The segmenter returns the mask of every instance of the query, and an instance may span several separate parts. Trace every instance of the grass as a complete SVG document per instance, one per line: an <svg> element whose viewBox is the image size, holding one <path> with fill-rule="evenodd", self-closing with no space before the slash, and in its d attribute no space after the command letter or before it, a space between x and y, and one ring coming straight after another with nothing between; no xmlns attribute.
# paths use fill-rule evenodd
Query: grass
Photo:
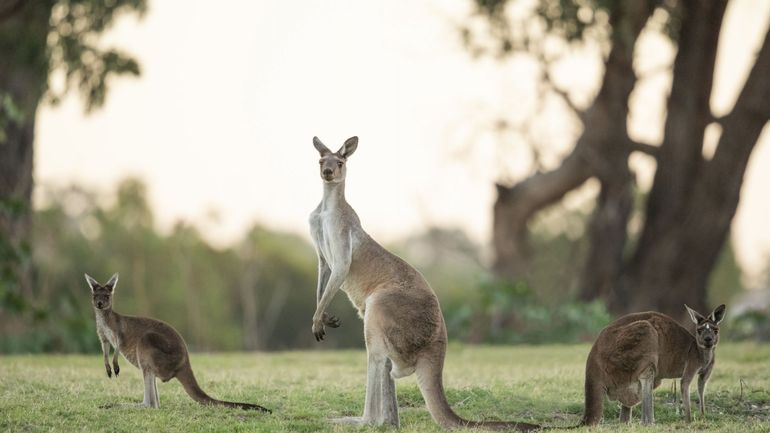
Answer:
<svg viewBox="0 0 770 433"><path fill-rule="evenodd" d="M142 380L139 371L122 359L120 378L107 379L100 355L55 355L9 356L0 358L0 431L23 432L64 432L87 431L132 432L142 431L199 432L341 432L388 431L384 428L332 425L325 420L330 417L361 415L364 397L365 355L362 351L307 351L275 353L192 354L192 363L201 386L214 397L228 400L256 402L274 410L272 416L249 411L199 406L188 398L178 381L158 384L162 409L154 410L137 408L101 409L104 404L138 402L142 399ZM486 347L451 345L444 374L448 399L458 413L468 419L501 419L527 421L553 426L568 426L578 423L583 409L583 366L589 347L585 345L555 345L531 347ZM718 363L709 385L706 419L696 414L693 424L683 422L671 402L671 381L664 381L655 394L656 426L640 427L637 407L630 427L617 422L618 411L616 403L605 403L605 423L591 432L629 431L770 432L770 346L722 343L717 351ZM397 381L402 432L440 432L425 408L414 377Z"/></svg>

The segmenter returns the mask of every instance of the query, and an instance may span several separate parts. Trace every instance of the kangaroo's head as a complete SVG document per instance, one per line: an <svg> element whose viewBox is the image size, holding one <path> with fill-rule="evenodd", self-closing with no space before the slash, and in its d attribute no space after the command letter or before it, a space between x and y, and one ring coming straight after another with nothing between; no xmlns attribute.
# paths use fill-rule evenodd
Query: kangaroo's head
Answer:
<svg viewBox="0 0 770 433"><path fill-rule="evenodd" d="M724 317L725 311L725 305L723 304L713 310L709 315L705 317L692 309L686 305L685 306L692 320L696 326L696 331L695 335L697 344L699 348L710 349L716 346L719 340L719 324Z"/></svg>
<svg viewBox="0 0 770 433"><path fill-rule="evenodd" d="M328 148L316 137L312 138L314 146L319 153L321 157L319 161L321 177L325 183L339 183L345 181L346 171L346 166L347 158L353 154L357 147L358 137L354 136L346 140L342 146L337 152L333 152Z"/></svg>
<svg viewBox="0 0 770 433"><path fill-rule="evenodd" d="M106 284L101 285L93 278L87 274L84 275L92 293L92 303L95 308L101 310L107 310L111 309L111 303L113 292L118 280L118 273L115 273Z"/></svg>

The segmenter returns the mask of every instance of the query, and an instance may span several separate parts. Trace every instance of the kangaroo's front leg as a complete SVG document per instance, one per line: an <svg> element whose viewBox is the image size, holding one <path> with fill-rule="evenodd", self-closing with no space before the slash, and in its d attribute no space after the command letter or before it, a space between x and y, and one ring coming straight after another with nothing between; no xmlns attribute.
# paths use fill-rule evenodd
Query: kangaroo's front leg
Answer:
<svg viewBox="0 0 770 433"><path fill-rule="evenodd" d="M323 340L325 335L324 324L325 324L324 320L325 310L331 302L334 296L339 289L346 278L349 267L349 262L339 266L339 268L332 268L328 283L320 302L318 303L317 308L313 317L313 322L312 331L317 341Z"/></svg>
<svg viewBox="0 0 770 433"><path fill-rule="evenodd" d="M707 381L708 381L711 374L711 368L706 373L700 373L698 376L698 387L699 407L701 415L705 417L705 394Z"/></svg>
<svg viewBox="0 0 770 433"><path fill-rule="evenodd" d="M317 297L317 305L319 305L326 286L329 280L331 274L331 270L319 249L318 254L318 274ZM322 320L324 325L336 328L341 325L339 318L325 312L322 315Z"/></svg>
<svg viewBox="0 0 770 433"><path fill-rule="evenodd" d="M331 257L325 257L319 253L319 260L323 259L328 265L330 269L329 278L317 303L317 307L313 319L312 331L317 341L322 341L325 335L324 324L324 314L326 310L347 276L352 259L351 242L349 233L345 233L334 238L331 244Z"/></svg>
<svg viewBox="0 0 770 433"><path fill-rule="evenodd" d="M110 343L105 340L101 340L101 346L103 353L103 358L106 371L108 377L112 378L112 371L109 362L109 357ZM117 370L116 373L117 376Z"/></svg>
<svg viewBox="0 0 770 433"><path fill-rule="evenodd" d="M119 349L115 346L113 353L113 357L112 361L114 373L116 377L119 375L120 368L119 367L118 361Z"/></svg>

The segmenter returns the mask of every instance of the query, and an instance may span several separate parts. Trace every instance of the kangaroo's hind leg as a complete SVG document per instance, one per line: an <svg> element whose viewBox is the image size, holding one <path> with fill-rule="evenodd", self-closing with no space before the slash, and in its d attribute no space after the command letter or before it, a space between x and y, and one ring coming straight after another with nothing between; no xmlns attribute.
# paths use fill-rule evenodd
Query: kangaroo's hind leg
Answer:
<svg viewBox="0 0 770 433"><path fill-rule="evenodd" d="M378 424L377 420L381 419L383 390L383 384L381 380L382 372L385 368L386 357L378 354L374 354L369 351L367 358L367 376L366 391L364 407L364 412L362 417L349 417L333 418L329 420L335 423L361 425L368 424Z"/></svg>
<svg viewBox="0 0 770 433"><path fill-rule="evenodd" d="M144 407L159 408L159 399L157 394L156 379L154 374L147 369L143 369L144 383L144 398L142 404Z"/></svg>
<svg viewBox="0 0 770 433"><path fill-rule="evenodd" d="M381 419L377 420L377 424L384 424L391 425L397 428L399 427L399 420L398 407L396 393L395 382L391 374L393 365L392 361L386 358L386 360L382 369L380 379L382 382L381 392L382 390L381 405Z"/></svg>
<svg viewBox="0 0 770 433"><path fill-rule="evenodd" d="M144 377L145 387L145 395L143 404L148 407L159 408L160 406L156 377L159 377L164 380L169 380L173 365L177 365L180 360L180 352L172 350L171 343L164 336L154 333L148 333L142 337L137 347L137 358L139 365Z"/></svg>
<svg viewBox="0 0 770 433"><path fill-rule="evenodd" d="M642 373L639 377L641 387L642 401L642 424L654 424L653 392L655 379L655 368L651 366L642 372Z"/></svg>

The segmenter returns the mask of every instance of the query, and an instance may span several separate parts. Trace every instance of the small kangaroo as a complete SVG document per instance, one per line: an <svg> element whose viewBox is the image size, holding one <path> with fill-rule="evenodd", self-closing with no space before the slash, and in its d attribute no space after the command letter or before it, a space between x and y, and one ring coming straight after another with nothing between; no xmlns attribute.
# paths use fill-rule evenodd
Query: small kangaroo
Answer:
<svg viewBox="0 0 770 433"><path fill-rule="evenodd" d="M200 388L192 371L186 345L181 335L171 326L164 322L150 318L121 315L112 310L112 296L119 277L116 272L105 285L101 285L86 273L85 277L92 293L92 303L95 311L97 330L103 353L105 366L108 377L112 377L112 370L109 363L109 354L110 344L114 349L112 364L116 378L119 373L118 354L122 353L126 360L143 372L145 388L142 405L146 407L159 408L160 404L156 384L156 376L165 382L175 377L183 386L185 390L192 399L202 404L215 405L245 409L251 409L270 412L270 410L255 404L224 401L213 399Z"/></svg>
<svg viewBox="0 0 770 433"><path fill-rule="evenodd" d="M636 313L623 316L603 329L590 351L586 365L585 394L585 413L580 425L595 425L601 421L605 394L612 400L618 400L621 405L620 422L630 422L632 407L642 402L641 421L645 424L654 423L652 390L660 385L662 378L681 378L681 388L685 418L690 423L691 415L689 386L694 376L698 375L699 406L701 415L705 415L705 389L715 363L715 349L719 340L719 324L725 316L725 304L718 306L707 318L685 305L686 310L697 328L694 336L669 316L655 312Z"/></svg>
<svg viewBox="0 0 770 433"><path fill-rule="evenodd" d="M345 292L363 320L368 362L366 394L363 417L341 418L335 422L399 426L399 418L394 379L416 374L422 395L435 422L444 428L475 427L497 430L531 431L541 427L528 423L469 421L461 418L451 408L444 394L442 374L447 342L447 332L438 299L429 284L417 270L378 244L362 228L357 214L345 199L346 161L357 149L358 137L350 137L336 153L330 150L315 136L312 143L320 155L320 174L323 181L323 200L310 215L309 224L318 257L317 307L313 318L312 331L318 341L324 340L325 332L324 325L337 326L339 321L325 311L340 288Z"/></svg>

